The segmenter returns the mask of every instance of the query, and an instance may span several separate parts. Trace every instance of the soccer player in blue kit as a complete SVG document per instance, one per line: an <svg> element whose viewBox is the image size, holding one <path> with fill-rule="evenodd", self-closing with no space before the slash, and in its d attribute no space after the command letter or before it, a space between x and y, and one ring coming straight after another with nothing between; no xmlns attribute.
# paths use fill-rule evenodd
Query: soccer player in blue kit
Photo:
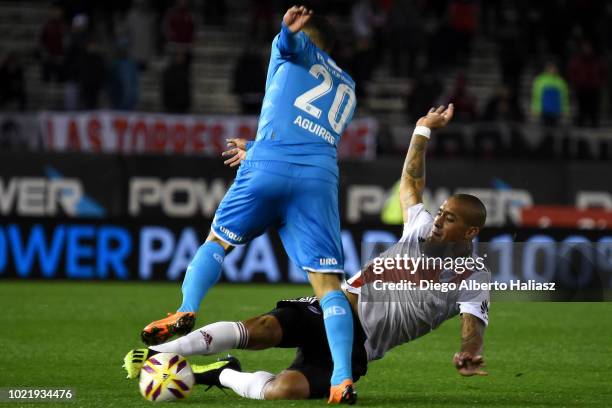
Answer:
<svg viewBox="0 0 612 408"><path fill-rule="evenodd" d="M197 251L187 269L182 286L183 302L177 312L150 324L143 329L141 337L146 344L159 344L174 335L183 335L192 330L201 301L209 289L218 281L226 251L234 246L246 244L272 226L277 228L285 249L293 263L305 270L323 311L325 329L334 365L329 398L330 403L356 403L351 362L353 342L353 313L348 300L340 287L344 275L338 204L338 185L337 146L344 130L352 118L356 103L354 80L340 69L328 54L333 45L333 29L327 20L314 15L308 8L293 6L284 15L280 32L273 41L264 99L255 140L247 146L246 158L241 164L234 182L217 209L207 240ZM247 331L238 328L241 336L248 336Z"/></svg>

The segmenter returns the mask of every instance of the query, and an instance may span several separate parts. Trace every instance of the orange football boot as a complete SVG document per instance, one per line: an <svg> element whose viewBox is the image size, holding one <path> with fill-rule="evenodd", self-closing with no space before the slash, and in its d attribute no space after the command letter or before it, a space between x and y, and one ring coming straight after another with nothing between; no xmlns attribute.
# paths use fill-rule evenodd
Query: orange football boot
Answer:
<svg viewBox="0 0 612 408"><path fill-rule="evenodd" d="M166 341L171 337L175 335L185 335L191 331L195 323L195 313L191 312L177 312L168 314L166 318L152 322L143 329L141 333L141 340L147 345L155 345L160 344Z"/></svg>
<svg viewBox="0 0 612 408"><path fill-rule="evenodd" d="M355 404L357 400L357 393L354 388L353 381L349 379L345 379L341 384L334 386L330 386L330 395L328 400L328 404L340 404L345 403L351 405Z"/></svg>

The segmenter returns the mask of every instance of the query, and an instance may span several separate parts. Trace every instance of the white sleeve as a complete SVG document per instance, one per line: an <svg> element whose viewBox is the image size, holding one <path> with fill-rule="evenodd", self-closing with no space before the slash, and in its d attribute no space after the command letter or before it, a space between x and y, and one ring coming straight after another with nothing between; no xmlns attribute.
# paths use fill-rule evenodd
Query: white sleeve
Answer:
<svg viewBox="0 0 612 408"><path fill-rule="evenodd" d="M404 225L402 237L399 241L405 241L407 237L416 232L420 235L428 233L432 223L433 223L433 218L429 212L425 208L423 203L420 203L407 208L407 221Z"/></svg>
<svg viewBox="0 0 612 408"><path fill-rule="evenodd" d="M475 316L482 320L486 327L489 324L488 313L489 304L488 300L484 300L480 303L474 302L459 302L460 314L467 313Z"/></svg>
<svg viewBox="0 0 612 408"><path fill-rule="evenodd" d="M488 315L490 298L490 294L489 290L484 289L466 290L460 290L457 302L459 306L460 314L467 313L471 314L481 319L485 325L488 325ZM490 282L490 272L486 269L473 274L467 279L482 284Z"/></svg>

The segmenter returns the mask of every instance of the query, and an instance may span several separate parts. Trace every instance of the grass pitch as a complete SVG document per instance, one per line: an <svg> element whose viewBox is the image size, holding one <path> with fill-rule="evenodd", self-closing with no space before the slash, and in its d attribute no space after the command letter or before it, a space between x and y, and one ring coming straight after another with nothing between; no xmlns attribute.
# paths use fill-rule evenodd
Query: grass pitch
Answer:
<svg viewBox="0 0 612 408"><path fill-rule="evenodd" d="M393 350L383 360L372 363L367 376L358 381L359 407L612 407L612 303L524 303L494 302L491 309L491 324L485 336L485 356L490 376L466 378L459 377L451 363L452 354L459 348L459 319L454 319L423 338ZM126 380L121 365L125 352L139 345L139 331L146 323L175 309L180 302L180 284L152 283L122 283L32 282L0 281L0 308L3 316L0 332L0 388L72 388L77 392L74 402L18 403L0 402L0 407L47 407L58 406L81 407L152 407L140 397L136 381ZM219 320L239 320L265 312L272 308L277 300L311 293L307 286L253 285L220 285L212 290L204 304L196 326ZM326 406L325 401L270 402L241 399L228 390L227 395L216 389L204 393L204 387L197 387L189 399L175 406L233 407L248 406ZM274 349L261 352L235 351L246 371L265 370L277 372L289 365L293 357L293 350ZM213 361L213 356L194 359L200 362Z"/></svg>

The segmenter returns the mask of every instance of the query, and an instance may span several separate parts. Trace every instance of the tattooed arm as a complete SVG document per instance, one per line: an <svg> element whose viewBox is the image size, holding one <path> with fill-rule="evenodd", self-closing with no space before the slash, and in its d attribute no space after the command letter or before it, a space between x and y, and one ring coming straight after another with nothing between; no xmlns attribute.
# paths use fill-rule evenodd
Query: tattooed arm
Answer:
<svg viewBox="0 0 612 408"><path fill-rule="evenodd" d="M407 222L407 209L412 206L422 202L422 194L425 183L425 156L427 147L428 137L415 133L412 137L408 151L405 159L400 184L400 199L404 221ZM417 121L417 126L423 126L432 130L446 126L452 118L454 110L453 104L449 104L448 107L441 106L436 109L432 108L428 113Z"/></svg>
<svg viewBox="0 0 612 408"><path fill-rule="evenodd" d="M405 160L402 173L400 187L400 199L404 216L406 218L406 209L414 205L422 202L422 192L424 188L425 180L425 155L428 139L421 135L413 134ZM408 221L404 218L404 222Z"/></svg>
<svg viewBox="0 0 612 408"><path fill-rule="evenodd" d="M487 372L482 369L484 366L484 360L482 356L482 351L484 338L485 324L477 317L468 313L463 313L461 327L461 351L453 356L453 361L455 366L460 374L464 376L481 375L487 375Z"/></svg>

